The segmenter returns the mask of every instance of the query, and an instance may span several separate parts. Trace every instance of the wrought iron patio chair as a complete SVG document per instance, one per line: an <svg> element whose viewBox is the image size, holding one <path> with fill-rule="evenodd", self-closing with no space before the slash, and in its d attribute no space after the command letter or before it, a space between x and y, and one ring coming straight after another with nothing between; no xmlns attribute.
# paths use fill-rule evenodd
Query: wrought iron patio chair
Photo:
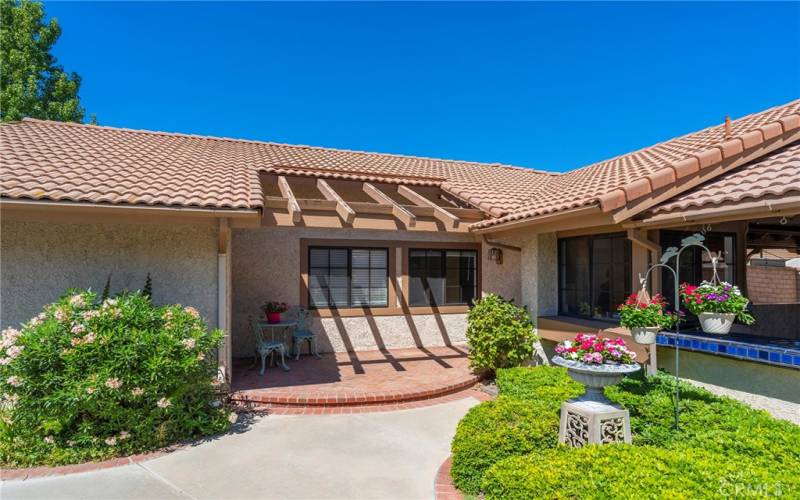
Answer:
<svg viewBox="0 0 800 500"><path fill-rule="evenodd" d="M270 330L270 338L268 339L264 334L263 329L258 320L249 317L249 321L256 341L254 359L254 367L258 356L261 358L261 368L260 375L264 374L266 366L266 359L269 354L270 358L270 363L272 363L275 353L280 354L281 361L281 365L286 370L285 357L285 345L283 341L275 340L274 335L274 331Z"/></svg>
<svg viewBox="0 0 800 500"><path fill-rule="evenodd" d="M302 307L297 306L292 308L291 314L296 323L292 336L292 353L295 357L295 360L299 360L301 348L304 342L308 343L309 353L314 355L316 358L320 358L318 353L316 336L311 329L309 324L311 319L311 315L310 311Z"/></svg>

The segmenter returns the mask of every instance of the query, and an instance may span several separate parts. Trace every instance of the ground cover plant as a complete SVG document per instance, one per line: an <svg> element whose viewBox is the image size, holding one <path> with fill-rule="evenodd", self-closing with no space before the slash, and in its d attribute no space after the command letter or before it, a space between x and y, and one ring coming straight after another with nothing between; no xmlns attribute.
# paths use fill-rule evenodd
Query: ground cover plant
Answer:
<svg viewBox="0 0 800 500"><path fill-rule="evenodd" d="M141 293L126 293L103 300L90 291L72 291L17 330L12 328L4 330L0 352L0 462L5 467L66 464L106 458L151 450L183 440L223 432L236 416L227 410L216 395L216 364L213 358L223 334L218 330L209 331L196 309L179 305L155 306L149 297Z"/></svg>
<svg viewBox="0 0 800 500"><path fill-rule="evenodd" d="M681 383L681 427L674 429L673 378L665 374L648 377L628 377L620 384L606 389L606 397L630 410L633 444L597 446L575 449L557 444L558 412L562 402L581 393L583 389L568 377L565 370L552 367L498 369L496 380L501 393L497 399L475 407L460 422L453 443L453 464L451 472L455 485L464 492L473 495L482 492L488 498L718 498L733 496L775 496L800 497L800 480L795 472L800 469L800 427L777 419L733 400L715 396L705 390Z"/></svg>

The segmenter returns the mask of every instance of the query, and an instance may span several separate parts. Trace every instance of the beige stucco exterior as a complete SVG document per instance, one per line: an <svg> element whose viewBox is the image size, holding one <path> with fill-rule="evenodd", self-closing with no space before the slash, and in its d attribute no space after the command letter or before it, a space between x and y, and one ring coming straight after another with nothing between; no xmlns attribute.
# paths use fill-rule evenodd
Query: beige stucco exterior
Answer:
<svg viewBox="0 0 800 500"><path fill-rule="evenodd" d="M345 229L295 228L261 227L234 230L232 248L233 314L233 357L251 356L254 343L247 318L261 316L259 305L268 300L278 300L293 304L300 304L301 239L374 240L378 246L382 242L418 242L421 248L432 242L450 242L475 243L479 241L474 235L436 232L380 231ZM317 332L321 351L358 350L416 346L435 346L465 342L466 318L465 313L435 314L407 314L346 317L314 318L313 329ZM488 246L483 244L481 265L483 293L494 292L519 300L521 296L519 266L520 254L512 250L504 250L502 264L490 261L488 255ZM400 269L402 262L398 256L396 274L402 280Z"/></svg>
<svg viewBox="0 0 800 500"><path fill-rule="evenodd" d="M99 293L103 289L108 275L112 274L111 291L142 289L147 273L151 274L153 285L153 298L158 303L179 303L196 307L211 326L217 326L218 305L217 288L217 229L211 225L132 223L56 223L45 221L14 220L4 213L0 235L0 323L2 327L15 326L39 313L43 305L52 302L71 287L91 288Z"/></svg>

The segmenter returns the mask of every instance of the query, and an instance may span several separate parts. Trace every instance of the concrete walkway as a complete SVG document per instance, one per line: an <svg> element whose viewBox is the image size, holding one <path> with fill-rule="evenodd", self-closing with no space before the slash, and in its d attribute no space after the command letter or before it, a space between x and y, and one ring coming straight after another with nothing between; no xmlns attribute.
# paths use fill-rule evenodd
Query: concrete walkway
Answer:
<svg viewBox="0 0 800 500"><path fill-rule="evenodd" d="M478 401L471 397L435 406L381 413L307 416L276 415L260 418L248 429L138 464L65 476L6 482L0 486L0 497L4 500L29 499L257 499L432 499L436 471L450 453L450 443L459 419Z"/></svg>

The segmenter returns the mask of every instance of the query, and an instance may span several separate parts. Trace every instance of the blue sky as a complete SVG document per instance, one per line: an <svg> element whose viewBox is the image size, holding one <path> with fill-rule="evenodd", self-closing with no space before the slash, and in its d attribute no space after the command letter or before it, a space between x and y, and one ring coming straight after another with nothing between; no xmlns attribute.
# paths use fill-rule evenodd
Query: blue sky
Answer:
<svg viewBox="0 0 800 500"><path fill-rule="evenodd" d="M64 32L54 51L62 65L84 77L81 96L88 113L96 113L101 124L393 153L504 163L557 171L579 167L714 124L800 97L800 3L691 3L677 4L477 3L46 3L46 11L59 19Z"/></svg>

